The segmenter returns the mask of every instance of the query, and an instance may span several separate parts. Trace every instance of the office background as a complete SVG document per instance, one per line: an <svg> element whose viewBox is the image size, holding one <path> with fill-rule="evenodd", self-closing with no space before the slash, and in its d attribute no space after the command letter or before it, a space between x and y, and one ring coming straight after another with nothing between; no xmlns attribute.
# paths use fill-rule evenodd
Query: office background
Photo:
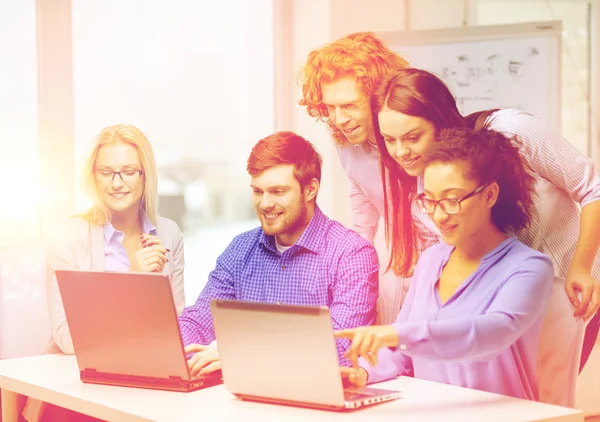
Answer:
<svg viewBox="0 0 600 422"><path fill-rule="evenodd" d="M254 142L277 130L293 130L314 142L324 157L324 174L318 202L326 214L347 224L349 217L346 181L325 125L316 123L297 103L300 93L296 73L310 50L351 32L410 30L554 20L563 21L561 64L561 125L564 136L599 163L598 111L600 107L600 30L600 0L115 0L0 0L0 49L3 57L0 69L0 280L7 262L22 259L24 266L31 265L31 253L58 219L81 211L88 205L77 184L78 171L94 137L104 126L129 122L144 131L154 146L159 172L160 212L178 222L185 233L186 263L186 296L189 304L198 296L217 257L235 234L258 225L251 206L245 161ZM600 384L596 380L596 396L600 396Z"/></svg>

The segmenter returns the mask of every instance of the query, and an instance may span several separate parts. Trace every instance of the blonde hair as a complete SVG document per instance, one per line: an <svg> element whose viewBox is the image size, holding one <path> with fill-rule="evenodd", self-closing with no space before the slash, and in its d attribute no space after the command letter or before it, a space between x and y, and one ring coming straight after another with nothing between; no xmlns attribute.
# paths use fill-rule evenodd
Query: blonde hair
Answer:
<svg viewBox="0 0 600 422"><path fill-rule="evenodd" d="M321 83L329 83L343 76L355 76L362 89L366 101L370 101L373 92L376 88L385 78L394 73L409 66L408 62L399 54L390 49L372 32L358 32L350 34L320 48L310 52L306 62L300 70L298 78L302 85L302 98L299 102L300 106L305 106L309 115L320 120L326 121L332 132L333 137L339 144L343 145L348 143L346 136L338 129L329 118L327 108L322 101Z"/></svg>
<svg viewBox="0 0 600 422"><path fill-rule="evenodd" d="M107 127L102 130L95 140L92 150L82 170L81 187L84 195L93 201L93 206L86 212L81 215L93 225L102 225L111 220L111 209L99 198L94 171L98 151L104 146L122 143L130 145L136 148L143 169L144 187L140 207L140 215L144 212L149 219L156 225L158 201L156 165L152 148L146 136L135 126L122 124Z"/></svg>

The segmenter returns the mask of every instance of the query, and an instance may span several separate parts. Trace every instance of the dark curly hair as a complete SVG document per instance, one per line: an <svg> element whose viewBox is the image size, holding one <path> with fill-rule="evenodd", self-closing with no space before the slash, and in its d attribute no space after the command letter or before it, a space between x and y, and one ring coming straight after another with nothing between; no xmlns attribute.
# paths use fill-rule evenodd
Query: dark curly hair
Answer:
<svg viewBox="0 0 600 422"><path fill-rule="evenodd" d="M533 205L534 185L534 180L529 167L522 159L519 153L519 146L516 138L509 139L499 132L487 129L453 128L442 130L424 158L425 166L434 163L449 163L460 162L465 164L467 178L476 180L481 184L497 183L499 187L499 194L496 202L491 211L491 219L495 226L502 232L516 232L526 227L530 223Z"/></svg>

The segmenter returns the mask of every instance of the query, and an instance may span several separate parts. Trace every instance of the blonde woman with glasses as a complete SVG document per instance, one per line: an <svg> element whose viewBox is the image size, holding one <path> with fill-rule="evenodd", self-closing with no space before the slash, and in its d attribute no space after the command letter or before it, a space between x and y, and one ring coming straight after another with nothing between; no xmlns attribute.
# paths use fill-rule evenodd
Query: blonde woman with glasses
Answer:
<svg viewBox="0 0 600 422"><path fill-rule="evenodd" d="M157 216L157 172L152 148L146 136L137 128L131 125L115 125L104 128L97 137L83 169L82 178L82 191L92 202L92 207L81 215L68 218L56 231L49 244L47 252L47 295L52 337L46 353L61 352L67 354L74 354L72 341L55 275L55 270L71 269L128 272L158 272L169 276L175 304L179 315L185 306L184 287L184 249L182 232L174 221ZM29 422L61 420L98 421L94 418L52 405L48 406L43 401L27 398L21 417Z"/></svg>
<svg viewBox="0 0 600 422"><path fill-rule="evenodd" d="M133 125L116 125L104 128L98 136L83 169L82 186L84 193L93 203L90 209L79 216L68 218L64 227L58 230L48 250L48 261L47 294L54 345L61 351L68 354L74 353L73 346L54 272L58 269L73 269L127 272L158 272L169 276L175 304L179 315L185 306L184 287L184 258L183 235L175 222L157 215L157 173L152 148L146 136Z"/></svg>

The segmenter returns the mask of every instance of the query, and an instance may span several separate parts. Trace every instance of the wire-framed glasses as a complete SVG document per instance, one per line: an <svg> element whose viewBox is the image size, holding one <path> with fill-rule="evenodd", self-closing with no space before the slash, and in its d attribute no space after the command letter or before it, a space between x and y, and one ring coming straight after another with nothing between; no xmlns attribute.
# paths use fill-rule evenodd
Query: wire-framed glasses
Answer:
<svg viewBox="0 0 600 422"><path fill-rule="evenodd" d="M106 169L95 169L94 173L97 179L102 181L109 182L113 182L115 175L118 175L124 183L129 183L137 181L141 176L144 172L144 170L134 169L128 169L120 171L114 171Z"/></svg>

